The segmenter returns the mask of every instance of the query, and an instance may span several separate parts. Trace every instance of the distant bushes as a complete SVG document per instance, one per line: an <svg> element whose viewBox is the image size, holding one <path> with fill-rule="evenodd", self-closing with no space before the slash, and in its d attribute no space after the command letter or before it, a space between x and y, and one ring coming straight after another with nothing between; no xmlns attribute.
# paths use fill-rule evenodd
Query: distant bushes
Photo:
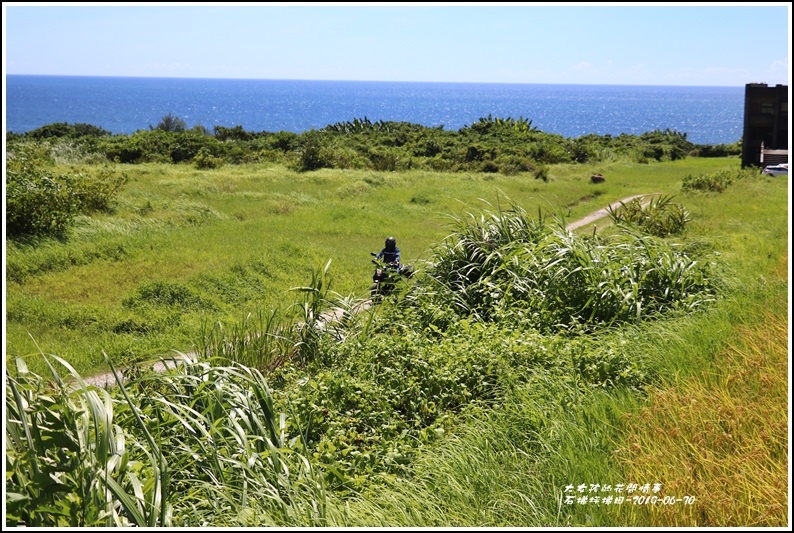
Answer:
<svg viewBox="0 0 794 533"><path fill-rule="evenodd" d="M7 155L6 190L6 232L8 237L37 236L61 236L67 231L77 214L109 210L117 193L129 179L124 175L118 175L103 167L94 173L58 174L49 169L46 155L32 147L24 147Z"/></svg>
<svg viewBox="0 0 794 533"><path fill-rule="evenodd" d="M193 160L193 162L197 169L211 169L220 168L224 163L224 158L213 156L207 148L201 147Z"/></svg>
<svg viewBox="0 0 794 533"><path fill-rule="evenodd" d="M693 151L691 155L698 157L718 157L741 156L742 150L742 146L741 142L737 142L730 144L706 145L697 146Z"/></svg>
<svg viewBox="0 0 794 533"><path fill-rule="evenodd" d="M587 135L574 139L540 131L527 119L485 117L456 131L445 131L443 126L431 127L405 122L372 122L366 118L336 123L319 130L311 130L298 134L290 132L248 132L238 125L234 127L215 126L212 132L201 126L188 127L181 118L168 114L155 126L127 135L115 135L92 125L56 123L22 134L9 134L8 142L67 140L110 161L132 164L148 162L171 163L191 163L200 169L218 168L224 164L239 164L263 161L281 163L303 173L323 168L366 169L385 171L420 169L442 172L476 172L512 174L525 172L537 174L544 165L563 163L594 163L607 160L625 159L640 162L677 160L691 155L709 156L736 155L738 145L698 146L688 141L686 134L671 130L657 130L639 135Z"/></svg>
<svg viewBox="0 0 794 533"><path fill-rule="evenodd" d="M129 136L115 136L101 140L99 149L104 152L109 160L124 163L136 163L149 162L170 163L191 162L203 148L204 154L215 157L220 157L223 153L222 143L213 137L196 130L184 131L169 131L162 129L156 129L149 131L139 131Z"/></svg>
<svg viewBox="0 0 794 533"><path fill-rule="evenodd" d="M695 175L689 174L685 176L682 181L682 190L686 192L696 191L711 192L722 192L733 183L738 180L757 177L757 173L751 169L743 169L738 171L730 171L726 170L710 174L703 174Z"/></svg>
<svg viewBox="0 0 794 533"><path fill-rule="evenodd" d="M111 136L110 132L99 127L88 124L81 123L71 124L60 122L46 125L31 131L24 135L33 139L62 138L66 137L71 138L95 137L95 138Z"/></svg>
<svg viewBox="0 0 794 533"><path fill-rule="evenodd" d="M695 190L715 192L723 192L730 184L733 180L732 172L726 171L710 174L703 174L695 175L689 174L684 177L682 183L682 191L691 191Z"/></svg>

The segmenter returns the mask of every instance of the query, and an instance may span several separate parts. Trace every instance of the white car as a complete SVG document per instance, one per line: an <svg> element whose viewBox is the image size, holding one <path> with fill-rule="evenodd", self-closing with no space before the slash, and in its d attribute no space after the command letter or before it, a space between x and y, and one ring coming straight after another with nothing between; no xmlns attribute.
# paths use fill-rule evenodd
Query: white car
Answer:
<svg viewBox="0 0 794 533"><path fill-rule="evenodd" d="M762 174L771 176L788 175L788 164L779 164L775 165L767 166L763 169Z"/></svg>

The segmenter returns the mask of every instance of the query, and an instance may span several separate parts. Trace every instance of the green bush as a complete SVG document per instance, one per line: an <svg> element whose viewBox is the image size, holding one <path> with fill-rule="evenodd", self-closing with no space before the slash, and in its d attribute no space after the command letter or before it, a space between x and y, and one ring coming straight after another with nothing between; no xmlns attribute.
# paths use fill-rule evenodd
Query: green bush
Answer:
<svg viewBox="0 0 794 533"><path fill-rule="evenodd" d="M506 175L514 175L523 172L531 172L535 170L538 165L535 164L528 158L510 154L498 156L493 162L497 167L499 172Z"/></svg>
<svg viewBox="0 0 794 533"><path fill-rule="evenodd" d="M723 192L734 180L734 174L728 171L723 171L712 174L701 174L697 175L687 174L682 181L682 191L689 191Z"/></svg>
<svg viewBox="0 0 794 533"><path fill-rule="evenodd" d="M69 124L61 122L46 125L28 132L26 136L33 139L45 139L53 137L69 137L73 138L86 137L100 137L111 136L110 132L99 127L83 123Z"/></svg>
<svg viewBox="0 0 794 533"><path fill-rule="evenodd" d="M93 212L107 212L111 210L115 199L120 191L129 181L129 177L125 174L118 174L106 167L102 167L96 175L89 173L80 173L74 176L73 196L77 199L80 213L87 214Z"/></svg>
<svg viewBox="0 0 794 533"><path fill-rule="evenodd" d="M201 147L193 160L194 164L197 169L216 169L221 167L224 163L223 159L212 155L206 147Z"/></svg>
<svg viewBox="0 0 794 533"><path fill-rule="evenodd" d="M245 131L241 125L236 126L233 128L229 128L217 125L213 129L213 133L216 138L221 141L234 140L240 140L244 141L249 140L253 137L251 133Z"/></svg>
<svg viewBox="0 0 794 533"><path fill-rule="evenodd" d="M533 174L535 179L539 179L545 182L548 182L549 176L549 170L547 165L541 165L534 169Z"/></svg>
<svg viewBox="0 0 794 533"><path fill-rule="evenodd" d="M433 257L425 270L427 277L417 282L417 289L412 298L416 305L452 309L456 315L490 322L517 323L542 331L593 329L624 322L637 322L666 311L695 308L714 300L715 289L709 263L696 261L674 246L639 233L630 231L607 239L579 237L546 224L541 213L537 221L529 219L521 208L513 207L457 220L454 230L443 243L433 250Z"/></svg>
<svg viewBox="0 0 794 533"><path fill-rule="evenodd" d="M742 148L742 143L740 142L729 144L707 145L698 145L690 154L696 157L718 157L741 156Z"/></svg>
<svg viewBox="0 0 794 533"><path fill-rule="evenodd" d="M534 170L535 164L586 163L621 159L645 163L680 159L691 155L708 157L737 153L740 144L711 146L691 144L684 133L668 130L657 130L639 135L587 135L574 139L540 131L527 119L485 117L456 131L445 131L442 126L430 127L404 122L372 122L367 118L333 124L322 129L303 132L247 132L240 126L231 127L215 126L212 133L199 124L189 129L182 119L169 114L148 130L140 130L130 135L111 135L100 128L84 124L54 123L25 134L9 134L7 142L11 144L24 140L45 141L49 139L69 140L74 142L61 148L67 158L100 161L102 157L123 163L177 163L193 160L199 168L217 168L218 161L209 158L222 158L226 163L273 162L282 163L299 172L328 168L371 168L388 171L398 171L414 168L448 172L500 172L507 175ZM195 161L202 148L206 151Z"/></svg>
<svg viewBox="0 0 794 533"><path fill-rule="evenodd" d="M380 171L388 171L405 170L411 167L410 158L406 152L400 148L382 147L376 146L369 149L367 155L374 169Z"/></svg>
<svg viewBox="0 0 794 533"><path fill-rule="evenodd" d="M201 131L194 129L187 131L169 131L157 128L150 131L141 130L129 136L116 136L101 140L98 146L107 156L109 160L125 163L159 162L170 163L177 163L192 160L204 148L206 153L214 157L220 157L223 152L223 144L213 136L206 135Z"/></svg>
<svg viewBox="0 0 794 533"><path fill-rule="evenodd" d="M639 389L648 382L648 377L641 364L622 352L617 348L609 346L600 346L594 349L582 350L574 355L573 360L575 367L584 383L591 387L598 388L608 388L622 386Z"/></svg>
<svg viewBox="0 0 794 533"><path fill-rule="evenodd" d="M170 113L166 114L168 115L163 116L156 127L150 126L150 131L155 129L168 132L184 132L187 128L186 122L181 118Z"/></svg>
<svg viewBox="0 0 794 533"><path fill-rule="evenodd" d="M608 213L614 224L626 224L635 226L654 236L663 237L682 233L690 219L690 214L682 205L672 202L672 196L667 195L652 199L644 208L639 197L627 203L620 202L620 206L616 209L608 208Z"/></svg>
<svg viewBox="0 0 794 533"><path fill-rule="evenodd" d="M332 151L327 149L318 135L312 135L304 138L297 149L298 155L298 159L294 167L295 171L302 172L317 170L321 168L329 168L332 164Z"/></svg>
<svg viewBox="0 0 794 533"><path fill-rule="evenodd" d="M77 214L89 214L95 211L108 211L120 190L129 181L126 175L118 175L107 168L102 168L96 173L58 174L47 168L51 162L47 157L46 147L42 145L21 144L14 147L14 151L7 155L6 188L6 229L8 237L35 236L64 236Z"/></svg>
<svg viewBox="0 0 794 533"><path fill-rule="evenodd" d="M281 151L282 152L289 152L298 149L301 136L293 132L283 131L268 135L264 138L268 148Z"/></svg>
<svg viewBox="0 0 794 533"><path fill-rule="evenodd" d="M80 200L71 193L75 190L75 180L72 176L55 174L43 167L42 161L35 156L24 153L18 153L7 161L6 182L6 232L8 237L53 235L62 236L71 225L75 216L80 211Z"/></svg>
<svg viewBox="0 0 794 533"><path fill-rule="evenodd" d="M291 407L297 427L287 426L292 432L304 427L301 437L313 452L312 457L326 470L329 486L338 490L360 488L360 484L377 482L385 475L403 474L418 446L431 442L444 432L444 426L451 413L458 412L471 402L492 400L498 396L509 372L506 360L498 355L505 352L502 339L489 334L481 327L463 328L441 342L418 331L402 331L399 335L389 330L395 321L384 322L363 343L344 343L334 347L333 366L315 371L310 379L301 379L307 369L288 369L285 380L299 385L278 393L282 410Z"/></svg>

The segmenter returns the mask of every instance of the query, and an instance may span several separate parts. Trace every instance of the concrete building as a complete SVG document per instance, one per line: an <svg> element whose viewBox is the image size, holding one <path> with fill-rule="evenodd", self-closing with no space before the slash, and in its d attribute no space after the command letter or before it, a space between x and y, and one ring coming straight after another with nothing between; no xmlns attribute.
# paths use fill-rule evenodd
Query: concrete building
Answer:
<svg viewBox="0 0 794 533"><path fill-rule="evenodd" d="M742 167L771 165L788 162L789 121L788 108L788 86L779 84L773 87L763 83L750 83L745 86L745 100L742 157Z"/></svg>

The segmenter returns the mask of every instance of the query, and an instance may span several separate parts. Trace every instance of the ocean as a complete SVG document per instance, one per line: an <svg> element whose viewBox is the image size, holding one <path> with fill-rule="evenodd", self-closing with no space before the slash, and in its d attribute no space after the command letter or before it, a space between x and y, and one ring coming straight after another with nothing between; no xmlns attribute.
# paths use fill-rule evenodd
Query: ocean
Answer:
<svg viewBox="0 0 794 533"><path fill-rule="evenodd" d="M118 134L129 134L154 126L168 113L183 118L189 127L240 126L250 132L290 131L298 133L356 119L410 122L430 127L443 126L445 130L457 130L484 117L526 119L542 131L573 138L589 134L607 135L632 134L669 129L684 133L695 144L725 144L740 141L743 129L744 87L644 86L330 81L103 77L6 75L5 131L23 133L54 122L90 124Z"/></svg>

